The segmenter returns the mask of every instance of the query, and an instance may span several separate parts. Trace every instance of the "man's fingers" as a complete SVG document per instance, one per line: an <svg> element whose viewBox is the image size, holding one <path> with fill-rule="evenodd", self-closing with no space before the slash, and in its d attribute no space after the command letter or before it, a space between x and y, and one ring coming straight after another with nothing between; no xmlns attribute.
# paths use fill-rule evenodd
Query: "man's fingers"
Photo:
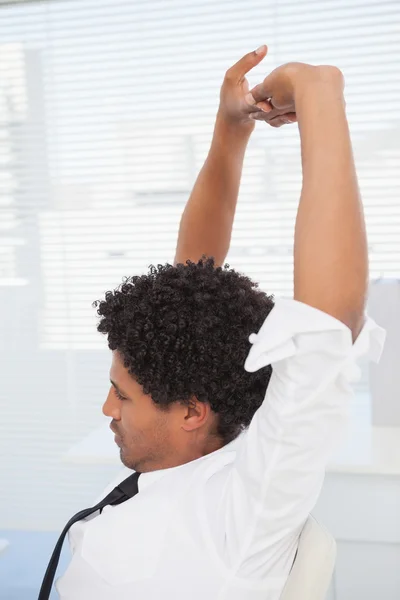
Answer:
<svg viewBox="0 0 400 600"><path fill-rule="evenodd" d="M281 117L276 117L267 123L273 127L280 127L286 124L288 124L291 122Z"/></svg>
<svg viewBox="0 0 400 600"><path fill-rule="evenodd" d="M245 100L248 105L256 105L257 103L252 93L248 93L245 97Z"/></svg>
<svg viewBox="0 0 400 600"><path fill-rule="evenodd" d="M288 123L292 123L297 122L297 116L295 112L290 112L285 115L288 122Z"/></svg>
<svg viewBox="0 0 400 600"><path fill-rule="evenodd" d="M273 110L273 107L271 103L267 101L256 102L254 98L251 93L248 93L245 97L246 104L248 105L249 110L255 112L258 110L269 113Z"/></svg>
<svg viewBox="0 0 400 600"><path fill-rule="evenodd" d="M263 102L259 102L254 106L260 108L262 111L268 113L272 111L273 109L273 107L271 103L266 101L261 101Z"/></svg>
<svg viewBox="0 0 400 600"><path fill-rule="evenodd" d="M296 113L292 112L281 115L278 115L272 118L266 113L260 112L256 112L258 113L253 113L248 116L252 119L259 121L263 121L272 126L273 127L279 127L283 125L297 122L297 117Z"/></svg>
<svg viewBox="0 0 400 600"><path fill-rule="evenodd" d="M262 108L262 114L264 114L266 120L270 121L278 117L282 117L286 118L288 122L297 122L297 117L296 112L288 107L284 109L278 109L269 102L259 102L249 107L249 111L253 109L254 113L258 109ZM294 109L294 105L292 108Z"/></svg>
<svg viewBox="0 0 400 600"><path fill-rule="evenodd" d="M268 84L268 80L266 79L260 84L256 86L252 89L248 95L253 97L255 103L265 101L271 97L272 96L271 91Z"/></svg>
<svg viewBox="0 0 400 600"><path fill-rule="evenodd" d="M234 65L228 70L226 74L226 78L234 80L236 82L240 82L251 69L261 62L266 55L268 51L267 45L263 45L255 51L247 54L243 57Z"/></svg>

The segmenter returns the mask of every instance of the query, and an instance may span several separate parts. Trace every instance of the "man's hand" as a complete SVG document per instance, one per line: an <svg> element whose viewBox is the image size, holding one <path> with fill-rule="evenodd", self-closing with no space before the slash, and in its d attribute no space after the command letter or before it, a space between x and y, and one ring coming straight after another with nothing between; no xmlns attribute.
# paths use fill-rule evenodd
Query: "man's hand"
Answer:
<svg viewBox="0 0 400 600"><path fill-rule="evenodd" d="M268 50L265 45L257 49L257 50L246 55L242 58L226 72L220 95L220 104L218 114L218 118L222 119L227 123L236 126L241 124L250 129L254 128L254 121L250 115L260 115L264 114L272 109L268 102L262 101L255 106L251 96L249 96L249 85L245 75L264 59Z"/></svg>
<svg viewBox="0 0 400 600"><path fill-rule="evenodd" d="M260 103L266 102L273 108L267 113L253 113L251 118L257 120L263 120L272 126L279 127L285 124L292 123L297 121L296 109L296 96L302 93L309 84L317 80L321 81L335 78L341 81L343 86L343 78L340 70L332 66L313 66L308 64L291 62L281 66L274 70L265 78L263 82L252 89L248 98L248 102L252 102L254 107L258 107Z"/></svg>

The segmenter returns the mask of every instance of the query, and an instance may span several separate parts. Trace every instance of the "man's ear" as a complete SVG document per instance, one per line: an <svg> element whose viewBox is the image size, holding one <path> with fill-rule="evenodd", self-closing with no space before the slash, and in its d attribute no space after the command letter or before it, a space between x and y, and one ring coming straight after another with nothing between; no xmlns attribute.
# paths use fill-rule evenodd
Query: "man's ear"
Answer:
<svg viewBox="0 0 400 600"><path fill-rule="evenodd" d="M185 410L184 421L181 427L186 431L193 431L205 425L210 419L212 411L209 403L205 402L201 402L194 398L193 398L188 405L185 406Z"/></svg>

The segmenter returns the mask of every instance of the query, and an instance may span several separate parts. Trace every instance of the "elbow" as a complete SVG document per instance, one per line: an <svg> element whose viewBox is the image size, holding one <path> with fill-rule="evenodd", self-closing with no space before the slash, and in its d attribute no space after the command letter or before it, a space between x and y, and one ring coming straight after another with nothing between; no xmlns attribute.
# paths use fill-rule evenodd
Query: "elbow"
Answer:
<svg viewBox="0 0 400 600"><path fill-rule="evenodd" d="M365 310L367 301L368 285L363 283L362 286L357 286L350 290L344 286L333 289L326 285L323 290L319 289L317 294L315 287L312 289L301 289L299 285L295 286L294 299L310 306L316 308L325 313L340 321L350 329L352 335L353 343L357 338L363 327L365 322Z"/></svg>
<svg viewBox="0 0 400 600"><path fill-rule="evenodd" d="M340 312L342 314L338 318L351 330L353 342L354 343L363 328L365 321L365 314L368 292L368 277L362 279L362 283L355 287L349 295L346 301L342 304Z"/></svg>
<svg viewBox="0 0 400 600"><path fill-rule="evenodd" d="M366 297L356 299L358 300L354 302L333 302L309 303L324 312L330 315L347 326L350 331L351 331L353 343L355 342L365 323L365 315Z"/></svg>
<svg viewBox="0 0 400 600"><path fill-rule="evenodd" d="M358 281L356 285L352 288L347 288L347 294L344 287L335 295L335 299L330 298L332 304L327 312L345 324L351 330L353 344L363 328L365 321L365 314L368 292L368 278L363 278L362 282Z"/></svg>
<svg viewBox="0 0 400 600"><path fill-rule="evenodd" d="M336 317L345 324L350 330L352 335L352 340L354 344L363 327L365 322L365 303L361 304L363 305L348 311L344 311Z"/></svg>

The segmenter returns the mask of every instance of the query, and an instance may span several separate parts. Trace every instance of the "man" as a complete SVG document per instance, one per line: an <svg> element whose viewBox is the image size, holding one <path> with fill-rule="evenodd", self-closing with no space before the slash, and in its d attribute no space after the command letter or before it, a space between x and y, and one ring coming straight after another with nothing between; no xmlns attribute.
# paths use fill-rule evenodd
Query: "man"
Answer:
<svg viewBox="0 0 400 600"><path fill-rule="evenodd" d="M98 304L99 330L107 335L112 352L111 386L103 411L110 419L125 471L104 493L107 501L77 515L70 531L72 561L57 585L61 600L130 600L181 599L278 600L294 560L300 532L319 495L328 458L345 425L350 393L351 366L360 355L368 353L371 336L378 342L371 345L377 359L383 332L364 315L368 276L366 235L345 110L342 73L334 67L292 63L278 68L250 93L244 75L266 55L266 46L246 56L226 73L211 149L183 214L174 266L158 266L145 275L130 278ZM298 120L301 139L303 183L295 231L294 256L294 300L274 301L247 278L221 265L228 250L244 155L256 119L277 126ZM216 260L200 260L204 254Z"/></svg>

